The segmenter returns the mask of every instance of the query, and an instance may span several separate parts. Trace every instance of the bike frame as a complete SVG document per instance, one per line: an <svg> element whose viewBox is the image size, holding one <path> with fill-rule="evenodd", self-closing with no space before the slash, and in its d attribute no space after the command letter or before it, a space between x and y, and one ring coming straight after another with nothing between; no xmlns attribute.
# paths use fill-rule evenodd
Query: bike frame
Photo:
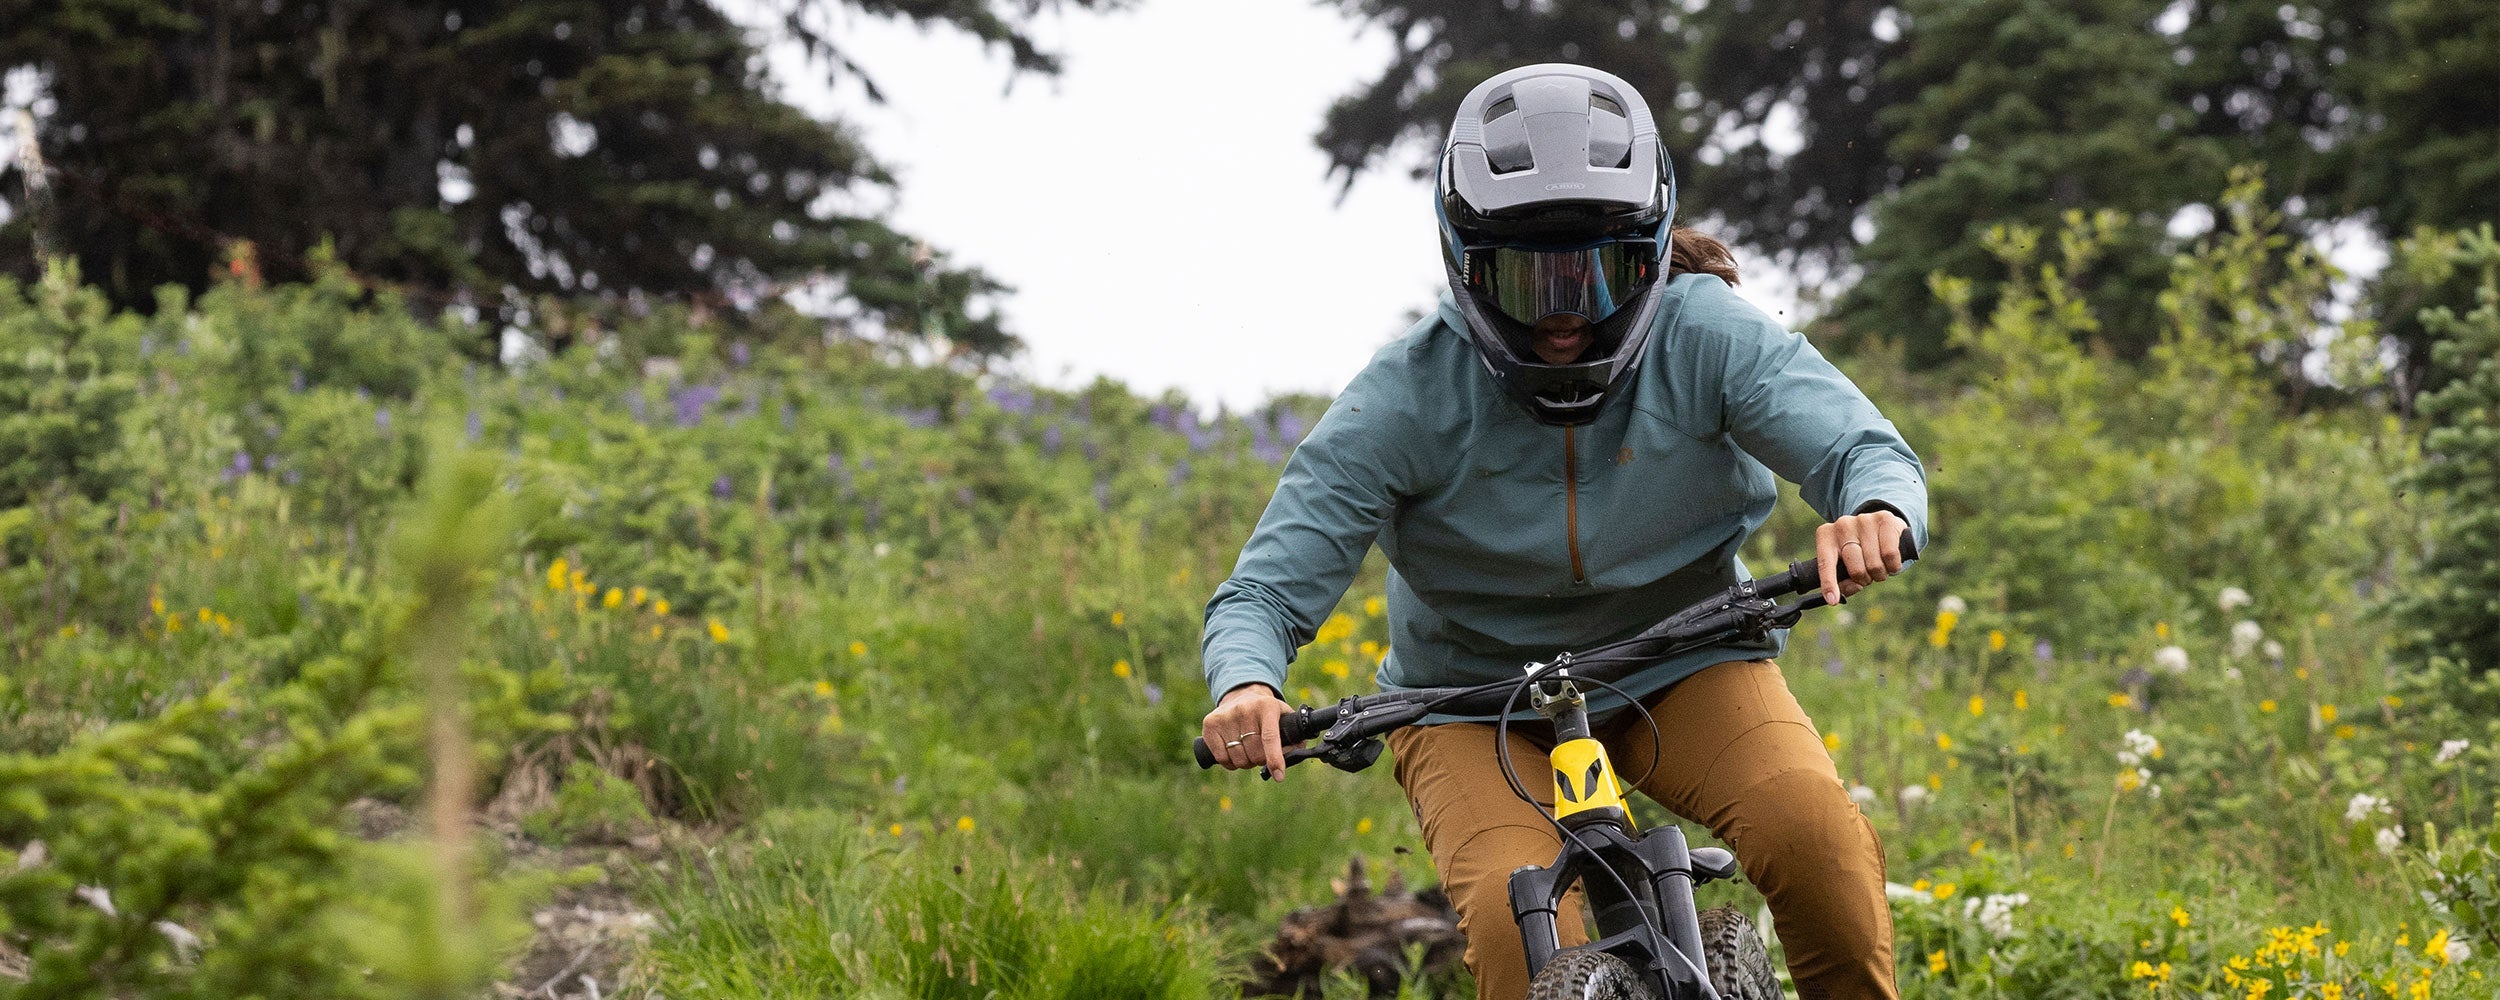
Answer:
<svg viewBox="0 0 2500 1000"><path fill-rule="evenodd" d="M1575 883L1583 886L1599 935L1579 948L1610 953L1624 960L1647 979L1654 995L1671 1000L1717 1000L1717 993L1704 972L1702 944L1692 888L1734 875L1733 857L1718 849L1689 850L1680 828L1671 824L1643 835L1636 827L1623 800L1622 786L1603 747L1591 734L1584 698L1564 670L1551 681L1540 681L1532 690L1532 707L1555 726L1556 745L1549 755L1555 788L1555 819L1568 835L1553 865L1520 867L1509 876L1509 899L1524 942L1531 979L1562 951L1558 922L1562 899Z"/></svg>

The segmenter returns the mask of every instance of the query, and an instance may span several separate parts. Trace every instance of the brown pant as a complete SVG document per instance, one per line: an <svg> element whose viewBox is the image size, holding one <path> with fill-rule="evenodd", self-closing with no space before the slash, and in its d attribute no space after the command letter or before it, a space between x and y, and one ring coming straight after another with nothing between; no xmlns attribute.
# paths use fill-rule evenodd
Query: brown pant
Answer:
<svg viewBox="0 0 2500 1000"><path fill-rule="evenodd" d="M1801 1000L1894 999L1892 923L1884 891L1884 858L1875 833L1850 799L1816 730L1787 688L1775 663L1758 659L1709 666L1648 700L1663 740L1656 770L1637 788L1678 815L1702 824L1733 849L1752 884L1766 897ZM1469 939L1465 959L1478 980L1480 1000L1516 1000L1527 994L1525 950L1507 901L1508 874L1522 864L1551 864L1562 844L1551 826L1509 790L1499 766L1492 723L1457 723L1403 728L1388 737L1398 779L1417 815L1432 858ZM1628 784L1648 769L1654 739L1637 713L1623 712L1596 728L1618 774ZM1514 766L1540 804L1551 810L1552 782L1546 762L1548 726L1514 726L1509 741ZM1578 916L1565 913L1560 923L1565 946L1587 940Z"/></svg>

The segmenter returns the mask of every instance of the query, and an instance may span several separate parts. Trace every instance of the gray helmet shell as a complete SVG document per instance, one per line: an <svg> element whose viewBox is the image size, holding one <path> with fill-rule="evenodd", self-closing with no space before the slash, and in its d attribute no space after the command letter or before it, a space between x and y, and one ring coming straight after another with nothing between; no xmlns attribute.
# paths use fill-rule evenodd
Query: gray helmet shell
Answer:
<svg viewBox="0 0 2500 1000"><path fill-rule="evenodd" d="M1574 64L1546 63L1515 68L1481 82L1461 101L1440 164L1439 221L1447 276L1467 331L1488 369L1509 396L1540 421L1561 426L1589 422L1642 357L1665 290L1667 242L1676 207L1675 179L1646 101L1628 83L1610 73ZM1658 258L1646 290L1596 325L1598 347L1571 365L1547 365L1526 350L1530 328L1494 310L1469 289L1466 278L1466 248L1490 244L1555 247L1622 233L1655 238Z"/></svg>

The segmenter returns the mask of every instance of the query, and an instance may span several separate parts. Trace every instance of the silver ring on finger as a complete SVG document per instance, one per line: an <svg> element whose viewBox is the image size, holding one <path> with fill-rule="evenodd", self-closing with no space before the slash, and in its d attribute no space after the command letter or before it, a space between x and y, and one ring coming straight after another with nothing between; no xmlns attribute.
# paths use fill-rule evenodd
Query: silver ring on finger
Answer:
<svg viewBox="0 0 2500 1000"><path fill-rule="evenodd" d="M1228 741L1223 745L1228 749L1241 747L1244 744L1239 740L1234 740L1232 741Z"/></svg>
<svg viewBox="0 0 2500 1000"><path fill-rule="evenodd" d="M1861 541L1854 539L1853 539L1842 542L1840 546L1844 548L1851 545L1862 545Z"/></svg>

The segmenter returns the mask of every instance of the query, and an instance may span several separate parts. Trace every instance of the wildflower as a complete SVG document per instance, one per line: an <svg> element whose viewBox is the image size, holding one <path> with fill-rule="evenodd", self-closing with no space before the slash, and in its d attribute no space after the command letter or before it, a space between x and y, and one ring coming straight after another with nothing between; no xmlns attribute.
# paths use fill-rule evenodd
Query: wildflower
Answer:
<svg viewBox="0 0 2500 1000"><path fill-rule="evenodd" d="M1317 631L1315 641L1322 644L1338 642L1350 637L1355 627L1354 620L1341 613L1330 615Z"/></svg>
<svg viewBox="0 0 2500 1000"><path fill-rule="evenodd" d="M1115 609L1110 616L1110 624L1115 628L1125 627L1125 617L1124 612Z"/></svg>
<svg viewBox="0 0 2500 1000"><path fill-rule="evenodd" d="M2030 897L2024 893L1991 894L1982 899L1967 900L1964 910L1965 918L1974 918L1980 926L1999 940L2014 937L2013 910L2030 902Z"/></svg>
<svg viewBox="0 0 2500 1000"><path fill-rule="evenodd" d="M1948 752L1952 750L1953 744L1953 740L1948 734L1939 731L1936 735L1936 744L1939 750Z"/></svg>
<svg viewBox="0 0 2500 1000"><path fill-rule="evenodd" d="M2048 640L2042 639L2035 642L2034 651L2035 660L2042 663L2050 662L2053 657L2053 646Z"/></svg>
<svg viewBox="0 0 2500 1000"><path fill-rule="evenodd" d="M2233 625L2231 636L2231 655L2236 658L2245 658L2255 651L2263 637L2263 629L2256 621L2244 619Z"/></svg>
<svg viewBox="0 0 2500 1000"><path fill-rule="evenodd" d="M1929 638L1930 646L1941 649L1950 645L1950 637L1959 616L1953 611L1943 611L1938 613L1934 629Z"/></svg>
<svg viewBox="0 0 2500 1000"><path fill-rule="evenodd" d="M160 920L150 925L173 946L179 961L188 962L194 959L202 946L202 940L197 934L182 926L169 920Z"/></svg>
<svg viewBox="0 0 2500 1000"><path fill-rule="evenodd" d="M1128 660L1118 659L1112 666L1111 671L1117 678L1126 679L1132 676L1132 667Z"/></svg>
<svg viewBox="0 0 2500 1000"><path fill-rule="evenodd" d="M2404 701L2401 696L2393 694L2389 694L2382 697L2382 703L2388 708L2393 709L2402 708Z"/></svg>
<svg viewBox="0 0 2500 1000"><path fill-rule="evenodd" d="M636 608L641 607L645 602L648 596L648 592L644 587L636 586L629 593L629 603Z"/></svg>
<svg viewBox="0 0 2500 1000"><path fill-rule="evenodd" d="M848 652L854 657L864 657L868 652L868 647L863 641L853 640L848 647Z"/></svg>
<svg viewBox="0 0 2500 1000"><path fill-rule="evenodd" d="M2280 642L2269 639L2262 643L2260 650L2265 657L2279 664L2284 658L2286 651Z"/></svg>
<svg viewBox="0 0 2500 1000"><path fill-rule="evenodd" d="M888 831L891 836L902 837L904 830L900 823L894 823L889 826Z"/></svg>
<svg viewBox="0 0 2500 1000"><path fill-rule="evenodd" d="M2118 791L2122 793L2135 791L2143 786L2149 773L2140 767L2135 769L2123 769L2117 773L2116 786Z"/></svg>
<svg viewBox="0 0 2500 1000"><path fill-rule="evenodd" d="M1848 791L1849 797L1853 803L1862 806L1869 805L1877 798L1877 794L1872 788L1862 785L1851 785Z"/></svg>
<svg viewBox="0 0 2500 1000"><path fill-rule="evenodd" d="M2228 613L2254 602L2248 591L2236 586L2229 586L2222 589L2218 596L2218 604L2223 612Z"/></svg>
<svg viewBox="0 0 2500 1000"><path fill-rule="evenodd" d="M2464 739L2442 740L2440 748L2435 756L2435 763L2448 763L2456 758L2469 748L2471 741Z"/></svg>
<svg viewBox="0 0 2500 1000"><path fill-rule="evenodd" d="M1983 696L1973 695L1968 702L1968 711L1974 718L1981 717L1984 713L1985 704Z"/></svg>
<svg viewBox="0 0 2500 1000"><path fill-rule="evenodd" d="M560 556L551 562L547 570L546 577L548 588L552 591L561 592L567 589L567 584L570 574L568 561Z"/></svg>
<svg viewBox="0 0 2500 1000"><path fill-rule="evenodd" d="M2328 982L2321 985L2320 990L2320 1000L2343 1000L2344 992L2342 985L2337 982Z"/></svg>
<svg viewBox="0 0 2500 1000"><path fill-rule="evenodd" d="M621 589L614 587L609 587L603 596L602 603L604 608L611 609L619 607L624 601L625 594Z"/></svg>
<svg viewBox="0 0 2500 1000"><path fill-rule="evenodd" d="M1933 897L1921 888L1887 881L1884 886L1887 900L1902 900L1918 902L1933 902Z"/></svg>
<svg viewBox="0 0 2500 1000"><path fill-rule="evenodd" d="M118 913L106 887L87 885L75 887L74 895L109 917L118 918Z"/></svg>
<svg viewBox="0 0 2500 1000"><path fill-rule="evenodd" d="M1931 791L1925 786L1914 784L1903 787L1898 794L1898 799L1905 808L1918 805L1928 799Z"/></svg>
<svg viewBox="0 0 2500 1000"><path fill-rule="evenodd" d="M1968 847L1967 853L1973 856L1979 856L1984 853L1985 845L1984 840L1978 839L1974 839Z"/></svg>
<svg viewBox="0 0 2500 1000"><path fill-rule="evenodd" d="M1383 616L1385 612L1385 600L1377 596L1365 599L1363 606L1364 615L1375 618Z"/></svg>
<svg viewBox="0 0 2500 1000"><path fill-rule="evenodd" d="M2116 754L2118 761L2128 767L2137 767L2147 759L2160 759L2163 750L2158 739L2137 729L2131 729L2122 738L2126 747Z"/></svg>
<svg viewBox="0 0 2500 1000"><path fill-rule="evenodd" d="M2163 647L2154 653L2154 665L2159 669L2175 675L2185 673L2189 668L2189 659L2185 650L2181 647L2173 645Z"/></svg>
<svg viewBox="0 0 2500 1000"><path fill-rule="evenodd" d="M2001 630L1991 629L1987 637L1988 645L1990 652L2002 652L2007 646L2009 641L2007 635Z"/></svg>
<svg viewBox="0 0 2500 1000"><path fill-rule="evenodd" d="M2023 689L2018 689L2013 696L2013 703L2016 710L2021 711L2027 710L2028 704L2027 691Z"/></svg>
<svg viewBox="0 0 2500 1000"><path fill-rule="evenodd" d="M1940 599L1938 604L1939 616L1947 614L1958 616L1968 611L1967 603L1960 597L1949 594Z"/></svg>
<svg viewBox="0 0 2500 1000"><path fill-rule="evenodd" d="M2184 929L2191 925L2191 916L2183 907L2175 905L2169 916L2177 926Z"/></svg>
<svg viewBox="0 0 2500 1000"><path fill-rule="evenodd" d="M1374 823L1369 817L1360 818L1355 827L1355 832L1359 835L1368 835L1374 829Z"/></svg>
<svg viewBox="0 0 2500 1000"><path fill-rule="evenodd" d="M975 822L973 818L967 815L959 817L955 824L956 829L963 832L972 832L975 828Z"/></svg>
<svg viewBox="0 0 2500 1000"><path fill-rule="evenodd" d="M1364 640L1358 647L1358 653L1364 660L1376 663L1381 659L1382 648L1376 641Z"/></svg>
<svg viewBox="0 0 2500 1000"><path fill-rule="evenodd" d="M2346 822L2356 824L2366 821L2372 814L2390 812L2388 800L2383 797L2364 792L2353 795L2349 801L2344 816Z"/></svg>
<svg viewBox="0 0 2500 1000"><path fill-rule="evenodd" d="M2169 639L2171 630L2169 624L2165 621L2156 621L2154 628L2156 639L2162 641L2166 641Z"/></svg>
<svg viewBox="0 0 2500 1000"><path fill-rule="evenodd" d="M2133 700L2130 695L2124 692L2114 692L2107 697L2107 703L2113 707L2123 708L2131 707Z"/></svg>
<svg viewBox="0 0 2500 1000"><path fill-rule="evenodd" d="M2350 724L2337 725L2333 732L2335 738L2341 740L2348 740L2354 738L2357 734L2357 728Z"/></svg>
<svg viewBox="0 0 2500 1000"><path fill-rule="evenodd" d="M1143 693L1149 706L1159 706L1164 696L1163 689L1157 684L1149 682L1143 685Z"/></svg>
<svg viewBox="0 0 2500 1000"><path fill-rule="evenodd" d="M1925 784L1932 791L1940 791L1941 787L1941 776L1934 772L1930 772L1926 778Z"/></svg>
<svg viewBox="0 0 2500 1000"><path fill-rule="evenodd" d="M2468 960L2472 956L2472 951L2468 943L2461 939L2450 939L2442 950L2443 964L2451 964Z"/></svg>
<svg viewBox="0 0 2500 1000"><path fill-rule="evenodd" d="M2404 836L2404 829L2400 824L2378 830L2374 838L2376 846L2382 855L2393 856L2402 843Z"/></svg>
<svg viewBox="0 0 2500 1000"><path fill-rule="evenodd" d="M1233 808L1233 802L1229 795L1219 797L1218 807L1220 812L1230 812Z"/></svg>
<svg viewBox="0 0 2500 1000"><path fill-rule="evenodd" d="M1868 609L1866 617L1867 622L1871 625L1880 623L1884 620L1885 612L1881 606L1877 606Z"/></svg>
<svg viewBox="0 0 2500 1000"><path fill-rule="evenodd" d="M1823 734L1823 742L1828 752L1837 753L1842 744L1841 737L1835 732Z"/></svg>
<svg viewBox="0 0 2500 1000"><path fill-rule="evenodd" d="M708 619L707 632L714 643L726 643L729 638L729 633L723 622L717 617Z"/></svg>
<svg viewBox="0 0 2500 1000"><path fill-rule="evenodd" d="M2318 712L2319 719L2323 723L2332 724L2336 720L2338 713L2337 707L2331 703L2319 705Z"/></svg>
<svg viewBox="0 0 2500 1000"><path fill-rule="evenodd" d="M1331 659L1322 664L1321 672L1335 678L1344 679L1350 676L1350 668L1346 661Z"/></svg>
<svg viewBox="0 0 2500 1000"><path fill-rule="evenodd" d="M1948 967L1945 950L1938 950L1928 954L1928 967L1931 974L1942 974Z"/></svg>
<svg viewBox="0 0 2500 1000"><path fill-rule="evenodd" d="M1935 898L1940 901L1951 897L1956 890L1955 883L1937 883L1932 891Z"/></svg>
<svg viewBox="0 0 2500 1000"><path fill-rule="evenodd" d="M2450 932L2442 927L2426 943L2423 949L2423 956L2448 964L2449 960L2447 956L2447 946L2450 941Z"/></svg>
<svg viewBox="0 0 2500 1000"><path fill-rule="evenodd" d="M671 610L671 603L663 597L654 601L652 605L652 609L655 614L661 616L666 616L670 614Z"/></svg>
<svg viewBox="0 0 2500 1000"><path fill-rule="evenodd" d="M2272 699L2265 699L2260 701L2258 706L2261 712L2270 714L2278 710L2278 705L2276 701Z"/></svg>

